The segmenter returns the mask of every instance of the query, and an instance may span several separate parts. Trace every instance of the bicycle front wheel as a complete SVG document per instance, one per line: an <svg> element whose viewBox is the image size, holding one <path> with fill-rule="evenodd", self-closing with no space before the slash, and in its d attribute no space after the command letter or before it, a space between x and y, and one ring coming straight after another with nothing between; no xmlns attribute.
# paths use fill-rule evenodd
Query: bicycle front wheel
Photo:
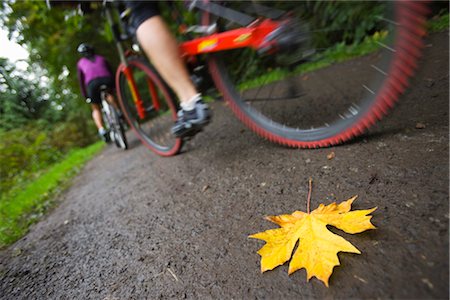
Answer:
<svg viewBox="0 0 450 300"><path fill-rule="evenodd" d="M119 101L123 112L129 124L141 142L148 148L154 152L162 156L171 156L177 154L181 148L182 144L182 139L173 137L171 129L177 117L177 110L172 93L169 90L152 67L147 62L140 58L133 57L128 59L127 66L120 64L116 77L116 83L118 90Z"/></svg>
<svg viewBox="0 0 450 300"><path fill-rule="evenodd" d="M271 36L280 42L267 52L262 49L241 48L211 55L209 61L211 75L237 117L258 134L274 142L294 147L310 148L331 146L348 140L362 133L383 116L407 87L409 79L413 74L422 46L426 8L423 3L410 1L385 2L304 2L292 1L256 4L252 2L229 2L228 7L254 16L256 21L258 16L284 22L285 27ZM233 24L204 12L203 25L215 22L219 31L233 29ZM338 11L349 8L363 19L355 20L355 15L348 15L345 21L336 18L345 16ZM326 15L327 10L334 13L318 21L314 13ZM361 35L359 22L366 22L366 31Z"/></svg>

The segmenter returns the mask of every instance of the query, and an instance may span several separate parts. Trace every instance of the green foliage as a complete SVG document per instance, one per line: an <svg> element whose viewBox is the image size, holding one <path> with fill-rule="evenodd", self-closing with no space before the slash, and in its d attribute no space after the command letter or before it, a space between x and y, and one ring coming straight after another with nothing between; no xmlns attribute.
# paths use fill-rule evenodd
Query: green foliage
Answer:
<svg viewBox="0 0 450 300"><path fill-rule="evenodd" d="M432 32L438 32L446 30L450 29L449 28L449 15L448 11L446 12L442 12L442 14L436 16L431 19L427 26L429 31Z"/></svg>
<svg viewBox="0 0 450 300"><path fill-rule="evenodd" d="M297 8L311 27L317 30L314 34L315 43L317 47L328 47L337 42L343 42L347 44L358 43L362 41L367 35L371 35L377 31L384 30L382 21L381 23L379 18L384 16L388 3L373 1L302 1Z"/></svg>
<svg viewBox="0 0 450 300"><path fill-rule="evenodd" d="M31 179L52 164L58 161L71 149L77 147L83 147L97 140L96 134L88 131L90 127L95 131L92 126L86 126L81 122L65 122L54 124L53 130L46 130L34 123L24 127L7 131L0 131L0 176L2 179L0 183L0 196L6 193L13 187Z"/></svg>
<svg viewBox="0 0 450 300"><path fill-rule="evenodd" d="M117 57L111 43L105 38L107 34L104 29L105 18L101 16L100 11L95 11L89 15L82 16L76 8L66 9L56 8L48 9L44 1L22 0L24 1L4 2L3 6L11 8L3 19L4 26L8 28L10 35L17 35L17 42L28 46L31 51L30 56L31 61L38 62L47 70L52 78L58 79L60 85L64 88L71 88L71 90L78 90L76 75L76 63L79 58L76 52L77 46L82 42L88 42L95 46L99 53L106 56L112 63L117 63ZM71 76L62 76L66 67L69 71Z"/></svg>
<svg viewBox="0 0 450 300"><path fill-rule="evenodd" d="M67 186L70 179L80 171L82 166L99 151L103 148L104 143L99 142L86 148L73 150L59 163L53 165L34 180L16 187L0 198L0 248L5 246L13 242L25 234L31 224L38 220L53 203L49 200L54 194L61 191Z"/></svg>
<svg viewBox="0 0 450 300"><path fill-rule="evenodd" d="M72 148L85 146L97 140L96 130L91 119L90 108L79 95L78 81L76 77L76 48L81 41L89 42L113 56L113 48L103 37L102 32L97 32L97 28L102 28L103 18L98 14L86 17L81 16L76 10L47 9L44 1L27 1L0 1L0 24L9 30L9 35L31 52L27 70L19 68L5 59L0 59L0 159L1 171L0 195L5 194L15 186L19 186L37 176L50 165L58 161Z"/></svg>
<svg viewBox="0 0 450 300"><path fill-rule="evenodd" d="M31 178L35 174L61 158L70 148L86 146L96 140L96 134L93 126L84 126L90 122L90 115L86 113L87 106L74 98L73 94L68 91L63 91L65 101L60 101L61 97L51 89L44 85L42 79L44 71L39 69L39 65L34 65L34 73L31 72L31 65L27 71L17 68L5 59L0 59L0 158L0 174L2 179L0 183L0 195L6 192L16 185Z"/></svg>
<svg viewBox="0 0 450 300"><path fill-rule="evenodd" d="M0 128L7 130L23 126L30 122L43 118L50 122L57 121L62 115L60 111L52 107L50 99L52 92L43 86L40 81L41 79L40 75L44 77L38 65L29 66L28 70L22 70L17 68L11 63L5 59L0 58L0 112L1 116L0 123ZM32 67L34 67L34 74L30 72Z"/></svg>

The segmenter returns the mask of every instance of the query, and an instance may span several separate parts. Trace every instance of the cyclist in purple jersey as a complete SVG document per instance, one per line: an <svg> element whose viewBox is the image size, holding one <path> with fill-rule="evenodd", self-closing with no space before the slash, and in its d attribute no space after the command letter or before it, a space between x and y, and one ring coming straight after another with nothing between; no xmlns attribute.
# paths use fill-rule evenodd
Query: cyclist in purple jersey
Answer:
<svg viewBox="0 0 450 300"><path fill-rule="evenodd" d="M77 63L77 73L82 94L87 99L86 101L91 104L92 110L92 117L98 129L99 134L105 142L109 142L109 133L104 127L102 118L101 107L101 92L100 87L104 84L107 88L107 101L117 109L118 109L113 93L114 87L114 82L111 68L107 60L102 56L95 54L93 47L85 43L81 43L76 50L83 56Z"/></svg>

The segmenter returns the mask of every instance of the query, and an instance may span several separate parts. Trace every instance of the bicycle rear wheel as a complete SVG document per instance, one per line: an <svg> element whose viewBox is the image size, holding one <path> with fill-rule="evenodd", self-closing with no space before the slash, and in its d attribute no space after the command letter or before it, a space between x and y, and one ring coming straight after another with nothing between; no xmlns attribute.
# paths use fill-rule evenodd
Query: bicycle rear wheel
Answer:
<svg viewBox="0 0 450 300"><path fill-rule="evenodd" d="M106 135L101 138L108 144L112 143L114 140L114 126L111 114L111 112L109 109L109 104L106 103L106 100L103 100L102 103L102 110L101 108L102 117L104 128L105 129L107 133ZM108 104L108 108L106 110L105 108Z"/></svg>
<svg viewBox="0 0 450 300"><path fill-rule="evenodd" d="M147 62L140 58L132 57L127 60L128 68L124 65L119 66L116 77L116 83L118 90L119 101L123 112L129 124L141 142L148 148L154 152L162 156L171 156L177 154L181 148L182 144L182 139L174 137L171 133L171 128L176 120L177 109L172 95L166 86L159 77L156 72ZM132 81L134 82L136 88L133 92ZM130 80L126 77L129 75Z"/></svg>
<svg viewBox="0 0 450 300"><path fill-rule="evenodd" d="M111 107L114 120L114 141L117 147L127 151L128 148L128 144L126 134L122 120L120 118L118 113L114 107Z"/></svg>
<svg viewBox="0 0 450 300"><path fill-rule="evenodd" d="M260 135L274 142L294 147L310 148L330 146L341 143L361 134L385 115L408 85L408 80L413 74L422 46L426 9L424 3L403 1L384 3L350 2L355 9L372 9L377 13L373 18L372 36L359 45L346 46L345 39L350 35L355 43L358 33L350 28L343 29L312 21L304 13L310 2L276 2L271 5L267 2L255 5L253 1L249 3L231 2L229 6L239 11L286 21L286 33L278 38L288 40L288 46L271 49L271 54L262 54L250 48L242 48L211 55L209 59L210 72L217 86L229 103L232 110L240 120ZM234 28L229 23L203 12L202 23L206 25L215 22L220 31ZM352 56L351 49L355 55L364 50L370 49L366 55L350 60L342 59ZM337 9L343 4L335 3Z"/></svg>

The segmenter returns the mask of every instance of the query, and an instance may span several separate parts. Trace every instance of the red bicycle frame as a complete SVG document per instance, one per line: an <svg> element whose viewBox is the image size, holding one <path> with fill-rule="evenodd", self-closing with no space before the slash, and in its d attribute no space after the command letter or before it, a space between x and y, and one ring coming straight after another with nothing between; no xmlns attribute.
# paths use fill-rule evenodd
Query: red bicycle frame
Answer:
<svg viewBox="0 0 450 300"><path fill-rule="evenodd" d="M250 47L257 50L261 48L270 46L273 42L268 39L271 33L275 31L281 24L271 20L267 19L260 22L257 21L247 27L240 28L220 33L216 33L211 35L198 38L185 42L180 45L181 52L183 56L194 56L199 54L215 52L239 48Z"/></svg>

